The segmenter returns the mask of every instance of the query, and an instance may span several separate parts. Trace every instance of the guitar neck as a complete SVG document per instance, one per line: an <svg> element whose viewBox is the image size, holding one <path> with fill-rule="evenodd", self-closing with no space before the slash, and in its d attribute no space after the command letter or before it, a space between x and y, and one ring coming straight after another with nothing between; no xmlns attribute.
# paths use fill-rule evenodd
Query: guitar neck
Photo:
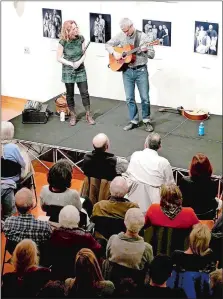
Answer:
<svg viewBox="0 0 223 299"><path fill-rule="evenodd" d="M138 47L131 50L126 53L128 55L130 55L138 51L139 49L140 51L140 49L143 45L147 45L150 46L155 44L158 42L154 42L148 43L149 42L145 43Z"/></svg>
<svg viewBox="0 0 223 299"><path fill-rule="evenodd" d="M142 46L135 48L127 52L127 55L130 55L138 51L141 47Z"/></svg>

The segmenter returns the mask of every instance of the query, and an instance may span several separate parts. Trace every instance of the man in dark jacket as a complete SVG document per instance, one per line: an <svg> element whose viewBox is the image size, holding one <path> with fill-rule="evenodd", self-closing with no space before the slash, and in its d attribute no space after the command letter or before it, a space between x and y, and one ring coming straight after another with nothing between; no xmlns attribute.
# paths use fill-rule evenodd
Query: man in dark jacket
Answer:
<svg viewBox="0 0 223 299"><path fill-rule="evenodd" d="M85 154L83 164L83 169L85 176L92 177L100 179L105 179L111 182L116 176L120 175L127 170L128 164L128 160L118 157L113 154L108 152L110 143L108 138L105 134L101 133L94 137L92 142L94 149L92 152Z"/></svg>

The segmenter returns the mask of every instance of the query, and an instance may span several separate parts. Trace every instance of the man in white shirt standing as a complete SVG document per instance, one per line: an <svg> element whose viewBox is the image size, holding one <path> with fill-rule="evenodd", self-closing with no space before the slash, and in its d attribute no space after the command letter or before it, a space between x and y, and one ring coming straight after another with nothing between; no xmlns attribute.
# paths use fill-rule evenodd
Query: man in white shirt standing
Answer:
<svg viewBox="0 0 223 299"><path fill-rule="evenodd" d="M159 134L155 133L151 133L146 138L143 151L137 151L132 154L130 162L127 171L123 175L127 180L128 184L130 188L128 195L128 199L133 202L137 203L142 211L146 212L149 206L153 203L160 203L160 188L162 184L175 183L171 166L167 159L158 155L158 151L161 147L161 138Z"/></svg>

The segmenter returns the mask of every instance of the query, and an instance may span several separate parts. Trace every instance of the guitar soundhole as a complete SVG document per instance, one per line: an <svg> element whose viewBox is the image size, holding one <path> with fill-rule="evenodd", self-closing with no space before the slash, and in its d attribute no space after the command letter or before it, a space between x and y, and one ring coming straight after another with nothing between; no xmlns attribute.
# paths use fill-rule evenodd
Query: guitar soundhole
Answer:
<svg viewBox="0 0 223 299"><path fill-rule="evenodd" d="M124 52L123 51L122 56L123 59L126 58L127 54L128 53Z"/></svg>

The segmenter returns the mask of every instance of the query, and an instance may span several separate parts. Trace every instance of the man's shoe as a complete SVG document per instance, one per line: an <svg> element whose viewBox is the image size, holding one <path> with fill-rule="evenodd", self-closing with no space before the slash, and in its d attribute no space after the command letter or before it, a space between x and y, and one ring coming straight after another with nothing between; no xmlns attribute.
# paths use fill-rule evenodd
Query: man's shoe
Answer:
<svg viewBox="0 0 223 299"><path fill-rule="evenodd" d="M152 132L154 129L150 122L146 122L148 123L144 123L145 127L145 131L150 132Z"/></svg>
<svg viewBox="0 0 223 299"><path fill-rule="evenodd" d="M130 123L122 129L126 130L124 131L128 131L138 127L138 124Z"/></svg>

